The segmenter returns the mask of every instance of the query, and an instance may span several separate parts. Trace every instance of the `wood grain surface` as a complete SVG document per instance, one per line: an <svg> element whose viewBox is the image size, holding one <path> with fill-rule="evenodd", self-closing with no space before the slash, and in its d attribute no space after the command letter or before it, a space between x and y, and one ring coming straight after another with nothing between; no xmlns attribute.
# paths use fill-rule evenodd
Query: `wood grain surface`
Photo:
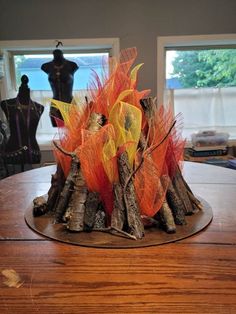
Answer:
<svg viewBox="0 0 236 314"><path fill-rule="evenodd" d="M221 313L229 314L236 313L236 171L210 165L186 162L184 168L183 173L194 193L205 199L211 206L213 210L213 220L207 228L193 236L177 242L158 246L128 249L111 249L89 248L66 244L51 240L40 235L29 229L24 220L25 210L31 205L33 198L46 193L50 185L50 176L55 170L54 166L45 167L12 176L0 181L0 314L38 313L42 314L105 313ZM13 269L20 276L22 284L19 288L6 286L2 271L6 269Z"/></svg>

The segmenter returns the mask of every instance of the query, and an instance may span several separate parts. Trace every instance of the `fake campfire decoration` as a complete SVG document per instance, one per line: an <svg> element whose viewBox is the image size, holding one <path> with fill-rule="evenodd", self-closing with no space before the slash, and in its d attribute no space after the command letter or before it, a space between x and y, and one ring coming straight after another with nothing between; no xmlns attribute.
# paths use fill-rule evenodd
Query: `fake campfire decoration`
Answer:
<svg viewBox="0 0 236 314"><path fill-rule="evenodd" d="M145 233L145 228L151 225L163 229L168 233L176 233L176 225L186 225L185 215L191 215L201 208L201 203L193 194L182 176L180 164L182 160L184 144L180 134L181 121L180 117L174 118L170 109L166 110L162 107L158 108L154 99L146 98L149 91L137 91L137 73L142 64L130 69L135 60L137 52L134 47L121 52L119 61L112 60L113 71L103 84L95 73L95 81L90 88L90 103L86 102L83 106L68 104L53 100L54 105L60 110L64 120L64 127L59 129L59 142L54 141L57 169L52 178L47 200L37 197L34 201L33 215L38 216L50 212L53 216L56 224L63 223L69 232L90 232L94 230L104 231L134 239L141 239Z"/></svg>

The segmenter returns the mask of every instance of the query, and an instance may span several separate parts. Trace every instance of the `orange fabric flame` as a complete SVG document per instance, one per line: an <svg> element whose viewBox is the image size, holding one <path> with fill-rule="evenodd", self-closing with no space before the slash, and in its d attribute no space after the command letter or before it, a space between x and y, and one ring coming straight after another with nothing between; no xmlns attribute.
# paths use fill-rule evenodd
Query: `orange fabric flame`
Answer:
<svg viewBox="0 0 236 314"><path fill-rule="evenodd" d="M63 117L64 121L64 127L58 127L59 140L59 144L65 151L70 152L74 152L81 145L82 141L82 134L81 130L87 126L90 117L91 109L89 106L85 106L82 108L75 105L71 104L64 103L56 100L51 100L60 111ZM69 172L70 168L71 161L71 157L65 155L56 149L54 147L54 153L56 161L61 164L65 176L67 176Z"/></svg>
<svg viewBox="0 0 236 314"><path fill-rule="evenodd" d="M149 141L148 148L144 151L141 157L139 152L136 161L136 167L142 162L140 169L136 173L134 182L137 196L141 212L141 214L153 217L161 207L165 198L170 179L170 173L172 176L182 156L183 150L183 143L180 138L177 137L176 127L173 128L169 136L165 138L172 125L173 125L174 119L172 111L169 109L165 111L163 107L160 107L155 114L149 127ZM178 145L172 144L177 141Z"/></svg>
<svg viewBox="0 0 236 314"><path fill-rule="evenodd" d="M94 78L90 85L90 97L94 105L94 111L101 113L108 118L110 111L122 93L127 90L132 90L131 96L132 102L127 99L121 99L124 101L140 108L139 102L141 98L146 97L150 91L146 90L142 92L138 92L136 89L137 81L137 75L139 68L140 70L141 65L136 66L130 73L130 70L137 56L137 50L135 47L127 49L121 51L118 62L115 58L110 58L109 62L109 66L110 74L108 79L103 83L100 79L95 73Z"/></svg>
<svg viewBox="0 0 236 314"><path fill-rule="evenodd" d="M87 136L87 140L81 145L78 152L78 156L80 160L82 172L88 188L90 190L99 193L102 201L104 202L107 213L110 217L113 207L113 195L112 191L113 187L111 181L108 179L114 180L114 181L118 179L118 175L116 159L116 152L115 150L107 152L106 146L113 141L115 136L113 126L109 124L103 127L97 132ZM104 150L106 150L107 155L104 155Z"/></svg>
<svg viewBox="0 0 236 314"><path fill-rule="evenodd" d="M113 208L113 184L119 180L117 165L117 156L123 151L127 151L130 164L132 168L139 168L134 176L134 183L138 201L142 215L154 216L163 204L170 179L172 178L183 157L184 142L180 136L181 116L174 118L173 112L169 109L160 108L154 112L152 119L147 119L139 101L148 96L149 90L137 91L137 82L138 72L142 65L140 64L131 69L138 53L135 47L121 51L119 60L110 59L110 76L101 80L95 71L88 92L91 103L86 102L83 106L68 104L53 100L54 105L60 110L64 121L64 126L59 128L59 144L65 151L74 152L78 155L81 165L81 169L87 186L90 191L98 192L105 207L109 221ZM89 118L96 113L103 114L106 119L106 125L95 130L89 130ZM70 168L71 158L55 150L56 161L61 164L66 177ZM141 131L147 136L148 142L143 153L137 150ZM176 118L177 122L173 128L173 123Z"/></svg>

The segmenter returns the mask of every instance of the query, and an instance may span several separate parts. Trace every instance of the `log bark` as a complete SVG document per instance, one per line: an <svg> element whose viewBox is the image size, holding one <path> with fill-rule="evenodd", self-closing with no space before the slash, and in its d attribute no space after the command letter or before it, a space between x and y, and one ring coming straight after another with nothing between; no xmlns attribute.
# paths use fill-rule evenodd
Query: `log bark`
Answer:
<svg viewBox="0 0 236 314"><path fill-rule="evenodd" d="M40 197L36 197L33 201L33 216L36 217L44 215L48 210L47 209L47 203L46 199L42 196L38 196Z"/></svg>
<svg viewBox="0 0 236 314"><path fill-rule="evenodd" d="M87 198L85 204L84 223L84 231L90 232L93 228L95 223L96 215L99 205L100 200L99 199L99 194L96 192L89 192L87 196Z"/></svg>
<svg viewBox="0 0 236 314"><path fill-rule="evenodd" d="M69 173L67 177L62 191L60 194L59 198L58 203L55 210L55 222L58 223L63 221L63 217L65 213L71 196L74 189L75 180L79 170L79 161L77 156L73 155L71 163L71 167Z"/></svg>
<svg viewBox="0 0 236 314"><path fill-rule="evenodd" d="M144 227L141 219L140 212L137 201L134 186L132 179L130 180L130 176L132 172L129 164L127 152L123 152L118 159L118 163L119 175L121 186L123 190L123 194L126 213L128 229L127 232L134 236L138 239L141 239L144 235Z"/></svg>
<svg viewBox="0 0 236 314"><path fill-rule="evenodd" d="M80 170L79 170L76 177L75 181L73 194L72 196L68 207L69 207L70 216L69 221L67 224L67 228L71 231L83 231L84 227L85 202L86 202L88 192L84 179Z"/></svg>
<svg viewBox="0 0 236 314"><path fill-rule="evenodd" d="M94 227L94 229L100 230L98 229L105 229L106 227L106 216L102 203L99 203L98 209L96 213Z"/></svg>
<svg viewBox="0 0 236 314"><path fill-rule="evenodd" d="M202 210L203 207L200 201L194 194L187 183L183 177L181 170L180 170L178 166L178 171L179 175L181 178L183 183L186 188L187 193L191 202L192 202L193 208L195 211Z"/></svg>
<svg viewBox="0 0 236 314"><path fill-rule="evenodd" d="M115 183L113 187L114 201L114 205L112 213L111 222L111 227L121 230L123 229L126 219L125 206L123 198L123 191L121 186L120 183Z"/></svg>
<svg viewBox="0 0 236 314"><path fill-rule="evenodd" d="M145 113L146 118L149 119L152 117L153 117L153 113L157 106L155 99L151 98L153 97L150 97L146 98L142 99L141 98L140 103Z"/></svg>
<svg viewBox="0 0 236 314"><path fill-rule="evenodd" d="M172 211L175 223L178 225L184 225L186 224L185 215L185 210L183 202L181 198L180 198L173 185L171 181L168 187L166 196L167 202Z"/></svg>
<svg viewBox="0 0 236 314"><path fill-rule="evenodd" d="M178 167L175 175L172 181L174 187L179 197L181 198L184 205L184 209L185 215L189 215L193 214L194 211L192 203L190 199L187 191L186 184L179 168Z"/></svg>
<svg viewBox="0 0 236 314"><path fill-rule="evenodd" d="M166 200L165 199L162 206L158 212L154 217L157 221L159 220L161 224L161 225L167 233L175 233L176 231L176 227L173 215L171 210Z"/></svg>
<svg viewBox="0 0 236 314"><path fill-rule="evenodd" d="M76 180L75 187L69 207L70 218L67 226L69 230L74 231L81 231L85 228L90 228L89 225L94 224L90 221L88 226L85 227L84 221L85 215L88 223L88 215L84 214L86 210L85 205L88 194L88 191L84 179L80 170L79 171ZM100 129L105 122L104 115L93 112L90 116L87 127L88 130L95 133ZM93 206L94 208L94 203Z"/></svg>
<svg viewBox="0 0 236 314"><path fill-rule="evenodd" d="M143 131L141 131L140 135L139 144L140 145L138 145L142 152L144 150L147 144L147 140L145 135Z"/></svg>
<svg viewBox="0 0 236 314"><path fill-rule="evenodd" d="M200 200L197 199L194 195L191 190L189 190L191 191L187 190L188 195L192 203L194 212L198 212L198 211L203 209L203 207L200 201Z"/></svg>
<svg viewBox="0 0 236 314"><path fill-rule="evenodd" d="M47 210L50 211L54 211L57 205L59 197L65 183L65 177L61 166L59 165L61 164L57 164L57 168L55 174L52 175L51 182L51 186L48 192L47 206Z"/></svg>

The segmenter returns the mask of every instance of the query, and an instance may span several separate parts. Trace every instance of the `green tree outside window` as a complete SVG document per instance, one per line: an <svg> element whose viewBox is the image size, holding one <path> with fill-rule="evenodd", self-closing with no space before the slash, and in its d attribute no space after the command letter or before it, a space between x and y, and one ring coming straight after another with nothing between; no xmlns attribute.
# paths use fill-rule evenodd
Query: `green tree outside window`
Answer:
<svg viewBox="0 0 236 314"><path fill-rule="evenodd" d="M173 68L172 77L176 78L180 81L182 88L204 87L217 87L236 86L236 49L212 49L210 50L177 51L176 56L172 63Z"/></svg>

